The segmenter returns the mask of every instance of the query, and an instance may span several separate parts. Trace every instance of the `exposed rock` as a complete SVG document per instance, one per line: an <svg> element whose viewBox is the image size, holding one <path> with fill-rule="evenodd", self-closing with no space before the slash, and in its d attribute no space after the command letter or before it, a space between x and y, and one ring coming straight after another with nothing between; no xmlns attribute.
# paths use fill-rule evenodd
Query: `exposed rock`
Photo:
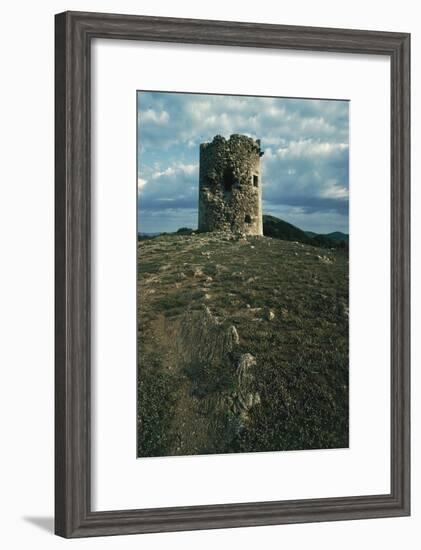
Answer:
<svg viewBox="0 0 421 550"><path fill-rule="evenodd" d="M346 316L349 320L349 305L341 301L341 302L338 303L338 310L341 315Z"/></svg>
<svg viewBox="0 0 421 550"><path fill-rule="evenodd" d="M322 262L326 264L331 264L333 263L333 259L325 255L322 256L318 255L317 254L317 258Z"/></svg>
<svg viewBox="0 0 421 550"><path fill-rule="evenodd" d="M238 363L236 372L237 378L237 390L231 395L233 410L238 414L241 421L239 428L242 429L248 420L250 409L260 403L260 395L256 392L253 391L254 375L253 371L256 366L256 359L251 353L246 353L241 355Z"/></svg>
<svg viewBox="0 0 421 550"><path fill-rule="evenodd" d="M256 365L256 359L253 355L249 353L244 353L246 354L241 355L240 359L238 363L237 371L240 382L244 381L244 377L245 377L250 368Z"/></svg>
<svg viewBox="0 0 421 550"><path fill-rule="evenodd" d="M193 369L194 374L192 378L193 387L201 408L211 430L220 425L221 418L229 419L228 425L224 424L226 432L222 434L224 439L235 436L238 432L245 428L249 418L250 410L260 402L260 397L254 388L254 370L257 364L256 359L251 353L238 354L240 340L238 332L234 325L226 325L223 320L219 320L211 311L205 304L201 309L187 312L181 321L179 334L175 336L174 340L177 345L175 352L182 358L188 372ZM230 378L229 384L216 392L213 388L222 371Z"/></svg>
<svg viewBox="0 0 421 550"><path fill-rule="evenodd" d="M270 309L269 309L265 312L265 316L266 320L271 321L275 318L275 313Z"/></svg>
<svg viewBox="0 0 421 550"><path fill-rule="evenodd" d="M199 266L195 266L197 267L192 267L188 272L189 274L195 277L200 277L204 276L204 274L202 268Z"/></svg>
<svg viewBox="0 0 421 550"><path fill-rule="evenodd" d="M227 332L227 336L228 342L231 341L233 346L239 343L239 337L238 332L235 326L231 325L228 329Z"/></svg>

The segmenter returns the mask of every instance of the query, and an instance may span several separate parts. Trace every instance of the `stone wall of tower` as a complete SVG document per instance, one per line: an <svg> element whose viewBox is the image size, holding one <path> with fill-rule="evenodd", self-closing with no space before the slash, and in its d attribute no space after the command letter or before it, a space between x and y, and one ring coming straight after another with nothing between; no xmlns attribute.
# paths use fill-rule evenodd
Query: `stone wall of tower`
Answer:
<svg viewBox="0 0 421 550"><path fill-rule="evenodd" d="M215 136L211 142L200 144L199 203L199 231L220 231L251 235L263 235L262 208L261 165L260 159L263 154L260 148L260 140L255 140L244 135L232 134L228 140L221 136Z"/></svg>

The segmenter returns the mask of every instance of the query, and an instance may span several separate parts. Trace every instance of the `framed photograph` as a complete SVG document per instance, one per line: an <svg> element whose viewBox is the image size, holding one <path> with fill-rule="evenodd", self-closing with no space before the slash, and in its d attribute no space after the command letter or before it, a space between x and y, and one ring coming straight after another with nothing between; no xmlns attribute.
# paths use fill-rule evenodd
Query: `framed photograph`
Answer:
<svg viewBox="0 0 421 550"><path fill-rule="evenodd" d="M67 12L56 15L56 249L56 533L66 538L410 515L409 331L410 35L399 33L89 13Z"/></svg>

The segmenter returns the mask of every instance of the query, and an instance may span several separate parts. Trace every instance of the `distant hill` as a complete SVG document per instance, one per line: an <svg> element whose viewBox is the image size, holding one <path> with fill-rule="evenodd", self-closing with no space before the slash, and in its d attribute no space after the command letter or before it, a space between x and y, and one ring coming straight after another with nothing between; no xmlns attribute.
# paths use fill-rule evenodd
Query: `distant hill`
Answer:
<svg viewBox="0 0 421 550"><path fill-rule="evenodd" d="M297 227L285 221L273 216L267 215L263 215L263 231L264 235L274 238L278 238L284 240L301 242L307 244L313 244L313 238Z"/></svg>
<svg viewBox="0 0 421 550"><path fill-rule="evenodd" d="M348 235L340 232L335 232L324 235L302 230L297 227L274 216L267 215L263 215L263 232L265 236L276 238L288 241L296 241L301 243L324 248L331 248L346 247L348 242Z"/></svg>
<svg viewBox="0 0 421 550"><path fill-rule="evenodd" d="M161 235L165 235L172 234L170 231L170 233L166 232L138 232L138 240L145 240L157 237ZM193 234L195 230L191 228L185 227L180 227L175 233L175 234L182 235L188 235Z"/></svg>
<svg viewBox="0 0 421 550"><path fill-rule="evenodd" d="M181 235L191 235L193 232L194 234L194 229L186 227L182 227L177 230L176 234Z"/></svg>
<svg viewBox="0 0 421 550"><path fill-rule="evenodd" d="M338 242L343 241L347 243L349 242L349 235L338 231L337 232L333 232L325 235L327 237Z"/></svg>
<svg viewBox="0 0 421 550"><path fill-rule="evenodd" d="M310 231L306 231L305 233L309 236L314 238L315 237L320 236L328 238L334 241L339 242L343 241L347 243L349 243L349 235L339 231L333 232L326 234L318 234L314 232Z"/></svg>
<svg viewBox="0 0 421 550"><path fill-rule="evenodd" d="M138 233L138 235L137 240L140 241L152 239L159 235L160 234L156 235L143 233Z"/></svg>

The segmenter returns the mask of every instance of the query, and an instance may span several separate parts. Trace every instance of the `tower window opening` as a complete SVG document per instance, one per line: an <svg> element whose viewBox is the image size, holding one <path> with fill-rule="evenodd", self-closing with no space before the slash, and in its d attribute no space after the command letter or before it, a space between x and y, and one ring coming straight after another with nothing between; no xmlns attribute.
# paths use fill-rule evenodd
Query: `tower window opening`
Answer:
<svg viewBox="0 0 421 550"><path fill-rule="evenodd" d="M250 224L252 223L251 216L247 214L246 216L245 214L245 220L244 218L245 223Z"/></svg>
<svg viewBox="0 0 421 550"><path fill-rule="evenodd" d="M227 168L224 170L223 177L223 186L225 191L230 193L235 182L235 177L232 168Z"/></svg>
<svg viewBox="0 0 421 550"><path fill-rule="evenodd" d="M258 187L258 182L259 184L258 179L259 181L258 175L253 175L253 185L254 187Z"/></svg>

